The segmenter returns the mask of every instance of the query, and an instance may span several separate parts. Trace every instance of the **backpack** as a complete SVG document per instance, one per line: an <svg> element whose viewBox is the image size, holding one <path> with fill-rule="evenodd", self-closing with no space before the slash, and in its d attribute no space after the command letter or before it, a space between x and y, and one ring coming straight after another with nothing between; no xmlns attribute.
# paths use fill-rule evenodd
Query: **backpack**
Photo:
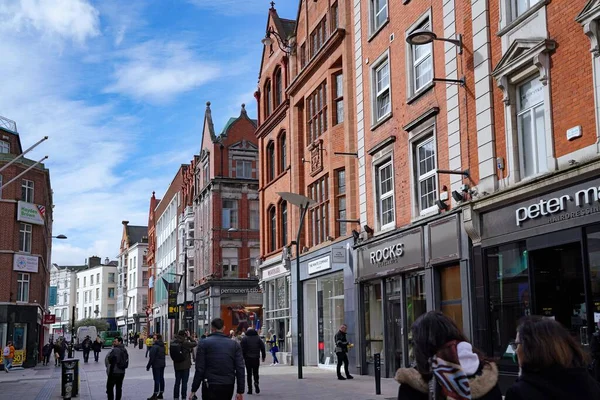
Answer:
<svg viewBox="0 0 600 400"><path fill-rule="evenodd" d="M121 349L121 353L117 361L117 367L122 370L124 370L128 368L129 364L129 358L128 353L126 349Z"/></svg>
<svg viewBox="0 0 600 400"><path fill-rule="evenodd" d="M185 361L186 357L186 354L184 349L181 343L179 342L172 342L169 351L171 358L174 362L179 363Z"/></svg>
<svg viewBox="0 0 600 400"><path fill-rule="evenodd" d="M10 347L8 346L6 346L3 351L3 355L4 357L8 357L10 354Z"/></svg>

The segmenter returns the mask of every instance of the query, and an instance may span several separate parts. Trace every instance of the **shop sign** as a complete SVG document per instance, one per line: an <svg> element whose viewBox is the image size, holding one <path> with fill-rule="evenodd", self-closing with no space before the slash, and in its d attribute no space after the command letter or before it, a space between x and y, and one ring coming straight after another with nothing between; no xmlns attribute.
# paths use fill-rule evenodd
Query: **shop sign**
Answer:
<svg viewBox="0 0 600 400"><path fill-rule="evenodd" d="M258 293L262 293L260 289L261 288L221 288L220 291L221 295L226 294L239 294Z"/></svg>
<svg viewBox="0 0 600 400"><path fill-rule="evenodd" d="M49 289L49 295L48 306L50 306L51 307L56 305L57 303L57 286L50 286Z"/></svg>
<svg viewBox="0 0 600 400"><path fill-rule="evenodd" d="M417 228L383 242L378 242L362 249L362 264L359 268L359 276L378 275L384 275L393 270L399 268L410 268L422 265L423 261L423 250L422 232L421 228Z"/></svg>
<svg viewBox="0 0 600 400"><path fill-rule="evenodd" d="M344 264L347 262L347 251L345 247L333 247L331 251L332 257L332 263L337 264L337 263Z"/></svg>
<svg viewBox="0 0 600 400"><path fill-rule="evenodd" d="M330 257L328 256L309 262L308 263L308 274L312 274L326 270L331 269Z"/></svg>
<svg viewBox="0 0 600 400"><path fill-rule="evenodd" d="M177 283L168 283L168 319L177 319L179 311L177 303L178 285Z"/></svg>
<svg viewBox="0 0 600 400"><path fill-rule="evenodd" d="M282 265L277 265L277 266L269 268L264 270L262 276L263 276L263 280L267 280L283 274L287 272L287 269Z"/></svg>
<svg viewBox="0 0 600 400"><path fill-rule="evenodd" d="M38 205L22 201L18 201L17 220L22 222L39 225L45 225L45 207L41 205Z"/></svg>
<svg viewBox="0 0 600 400"><path fill-rule="evenodd" d="M38 272L38 256L32 256L21 254L14 254L13 270L16 271L34 273Z"/></svg>
<svg viewBox="0 0 600 400"><path fill-rule="evenodd" d="M43 320L43 324L53 324L56 322L56 318L55 314L45 314Z"/></svg>
<svg viewBox="0 0 600 400"><path fill-rule="evenodd" d="M184 307L184 316L185 320L193 320L194 318L194 302L192 301L186 301Z"/></svg>

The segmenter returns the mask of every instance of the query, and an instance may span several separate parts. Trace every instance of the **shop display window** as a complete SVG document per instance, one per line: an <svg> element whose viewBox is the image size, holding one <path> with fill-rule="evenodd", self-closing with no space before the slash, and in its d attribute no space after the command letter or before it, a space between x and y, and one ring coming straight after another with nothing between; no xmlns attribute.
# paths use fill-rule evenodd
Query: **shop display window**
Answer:
<svg viewBox="0 0 600 400"><path fill-rule="evenodd" d="M518 321L523 317L531 314L531 298L529 276L528 254L524 242L518 242L487 249L485 253L489 285L490 323L493 352L492 356L501 360L500 363L514 367L513 352L508 344L515 339Z"/></svg>
<svg viewBox="0 0 600 400"><path fill-rule="evenodd" d="M440 292L441 296L440 307L441 312L453 319L457 326L462 329L463 325L462 293L461 289L460 268L459 264L440 268Z"/></svg>
<svg viewBox="0 0 600 400"><path fill-rule="evenodd" d="M424 273L422 273L411 275L406 277L405 282L405 298L407 326L408 330L407 336L408 338L408 347L409 363L413 364L414 358L412 349L413 347L413 341L411 328L416 319L427 312L425 284Z"/></svg>
<svg viewBox="0 0 600 400"><path fill-rule="evenodd" d="M365 319L365 328L366 354L366 361L372 363L373 361L373 356L378 353L381 353L382 364L384 360L384 329L381 281L375 281L364 285Z"/></svg>
<svg viewBox="0 0 600 400"><path fill-rule="evenodd" d="M600 225L588 230L587 237L587 242L591 287L591 294L590 296L592 303L595 330L600 330Z"/></svg>

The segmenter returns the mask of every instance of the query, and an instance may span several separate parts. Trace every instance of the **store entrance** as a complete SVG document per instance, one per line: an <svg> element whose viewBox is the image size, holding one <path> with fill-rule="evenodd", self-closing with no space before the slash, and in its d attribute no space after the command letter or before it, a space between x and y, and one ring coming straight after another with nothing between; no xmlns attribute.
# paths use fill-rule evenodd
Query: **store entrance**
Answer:
<svg viewBox="0 0 600 400"><path fill-rule="evenodd" d="M578 341L584 345L587 341L587 330L588 322L585 291L584 271L581 253L581 242L575 242L537 250L529 252L529 259L533 274L533 304L535 305L534 314L554 319L564 325Z"/></svg>

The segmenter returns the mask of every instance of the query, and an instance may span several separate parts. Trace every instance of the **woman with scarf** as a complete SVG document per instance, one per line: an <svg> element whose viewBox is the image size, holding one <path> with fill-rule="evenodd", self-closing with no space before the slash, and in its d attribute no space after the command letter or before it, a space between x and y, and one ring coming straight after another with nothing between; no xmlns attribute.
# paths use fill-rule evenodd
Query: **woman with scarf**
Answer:
<svg viewBox="0 0 600 400"><path fill-rule="evenodd" d="M520 369L519 378L508 390L506 394L506 400L530 400L547 399L560 400L583 399L600 399L600 385L588 372L589 359L573 336L557 321L537 316L532 316L524 319L517 328L516 341L511 344L516 353Z"/></svg>
<svg viewBox="0 0 600 400"><path fill-rule="evenodd" d="M461 400L479 399L484 400L502 400L502 395L498 385L498 370L495 364L486 360L478 350L474 349L454 322L439 311L431 311L418 318L412 326L413 348L416 364L415 368L402 368L397 370L395 378L400 384L398 395L398 400L444 400L448 399Z"/></svg>

